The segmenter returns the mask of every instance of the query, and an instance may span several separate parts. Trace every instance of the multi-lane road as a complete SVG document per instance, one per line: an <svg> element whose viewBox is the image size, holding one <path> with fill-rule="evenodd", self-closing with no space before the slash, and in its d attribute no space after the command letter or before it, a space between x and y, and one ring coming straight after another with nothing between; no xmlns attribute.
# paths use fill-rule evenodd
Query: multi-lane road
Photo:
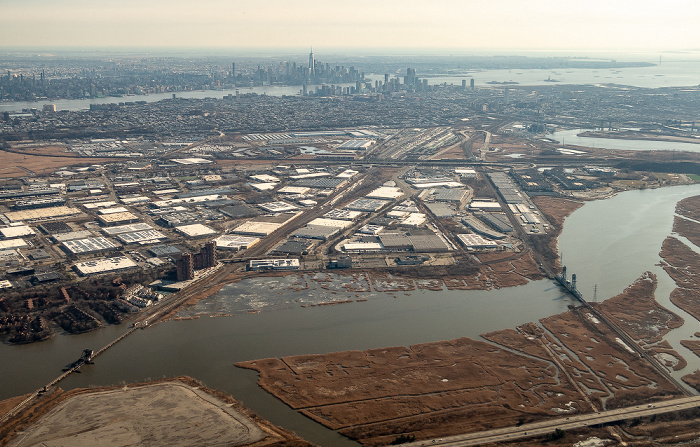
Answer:
<svg viewBox="0 0 700 447"><path fill-rule="evenodd" d="M585 428L592 426L611 423L634 418L661 414L700 407L700 396L693 396L648 404L605 411L558 418L534 423L526 424L515 427L508 427L486 431L452 436L403 444L405 446L430 446L434 445L456 447L470 446L507 441L529 437L536 437L550 434L558 429L562 431Z"/></svg>

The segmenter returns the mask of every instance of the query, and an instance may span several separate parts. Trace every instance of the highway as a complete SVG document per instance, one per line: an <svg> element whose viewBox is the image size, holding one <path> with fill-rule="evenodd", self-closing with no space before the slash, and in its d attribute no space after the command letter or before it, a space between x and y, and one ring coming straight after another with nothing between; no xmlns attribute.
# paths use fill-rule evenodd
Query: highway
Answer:
<svg viewBox="0 0 700 447"><path fill-rule="evenodd" d="M486 431L465 434L401 444L407 446L423 446L434 445L455 447L470 446L507 441L529 437L544 436L552 433L557 429L564 431L590 427L596 425L616 422L624 420L667 413L700 407L700 396L693 396L648 404L605 411L558 418L514 427L508 427Z"/></svg>

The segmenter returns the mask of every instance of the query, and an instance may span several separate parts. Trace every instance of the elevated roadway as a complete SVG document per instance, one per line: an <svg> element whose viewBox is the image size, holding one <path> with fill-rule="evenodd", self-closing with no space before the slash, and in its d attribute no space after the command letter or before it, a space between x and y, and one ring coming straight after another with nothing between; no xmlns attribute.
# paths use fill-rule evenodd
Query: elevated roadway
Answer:
<svg viewBox="0 0 700 447"><path fill-rule="evenodd" d="M515 427L508 427L486 431L465 434L401 444L407 446L445 446L456 447L471 446L508 441L525 438L544 436L552 433L558 429L563 431L572 430L613 423L625 420L686 410L700 407L700 396L694 396L647 404L605 411L558 418L540 422L525 424Z"/></svg>

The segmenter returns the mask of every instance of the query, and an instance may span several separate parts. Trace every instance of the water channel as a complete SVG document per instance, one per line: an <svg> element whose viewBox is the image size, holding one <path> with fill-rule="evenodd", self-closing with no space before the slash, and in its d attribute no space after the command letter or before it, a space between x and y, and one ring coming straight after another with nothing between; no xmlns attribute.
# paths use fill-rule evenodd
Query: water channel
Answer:
<svg viewBox="0 0 700 447"><path fill-rule="evenodd" d="M209 387L224 390L264 417L320 445L357 445L293 411L257 387L255 373L234 367L234 362L260 358L414 344L467 336L477 339L481 333L507 328L565 311L571 299L549 280L535 281L523 286L490 291L339 292L333 296L335 300L365 298L366 302L316 307L301 307L301 303L327 299L317 297L313 289L293 290L282 280L275 278L275 287L259 279L226 287L217 295L188 311L197 314L233 312L234 316L208 317L163 323L133 334L98 358L95 364L83 367L81 374L74 374L60 384L64 389L135 382L175 375L189 375L202 381ZM587 203L568 218L559 244L569 271L578 275L580 288L586 298L592 300L594 284L598 285L597 300L601 301L620 292L645 271L651 270L660 278L658 300L685 319L686 324L666 338L690 362L684 373L700 368L699 359L677 344L679 339L689 339L698 328L698 322L668 302L668 292L674 287L669 277L657 265L662 241L670 234L675 203L683 198L700 194L700 184L651 190L626 192L609 199ZM20 346L1 345L0 398L22 394L38 388L60 374L61 368L76 358L84 348L99 348L127 329L122 325L78 336L57 336L45 342ZM244 310L261 310L255 314Z"/></svg>
<svg viewBox="0 0 700 447"><path fill-rule="evenodd" d="M577 135L588 130L586 129L574 129L570 130L560 130L553 133L549 137L563 144L606 149L646 151L657 150L700 152L700 140L696 143L675 142L669 141L637 140L579 136Z"/></svg>

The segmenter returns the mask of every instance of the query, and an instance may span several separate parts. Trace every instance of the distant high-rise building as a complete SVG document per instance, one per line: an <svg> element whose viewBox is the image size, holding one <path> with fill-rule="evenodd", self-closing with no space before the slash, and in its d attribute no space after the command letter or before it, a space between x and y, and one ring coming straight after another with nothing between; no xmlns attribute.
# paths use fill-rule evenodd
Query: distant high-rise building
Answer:
<svg viewBox="0 0 700 447"><path fill-rule="evenodd" d="M315 70L315 64L313 51L311 48L311 51L309 55L309 73L311 78L313 79L316 75Z"/></svg>
<svg viewBox="0 0 700 447"><path fill-rule="evenodd" d="M235 63L236 62L232 63L232 66L231 77L235 77Z"/></svg>
<svg viewBox="0 0 700 447"><path fill-rule="evenodd" d="M466 90L466 79L463 79L462 82L462 89L465 90Z"/></svg>
<svg viewBox="0 0 700 447"><path fill-rule="evenodd" d="M470 86L471 90L474 90L475 86L475 82L473 78L470 81Z"/></svg>

